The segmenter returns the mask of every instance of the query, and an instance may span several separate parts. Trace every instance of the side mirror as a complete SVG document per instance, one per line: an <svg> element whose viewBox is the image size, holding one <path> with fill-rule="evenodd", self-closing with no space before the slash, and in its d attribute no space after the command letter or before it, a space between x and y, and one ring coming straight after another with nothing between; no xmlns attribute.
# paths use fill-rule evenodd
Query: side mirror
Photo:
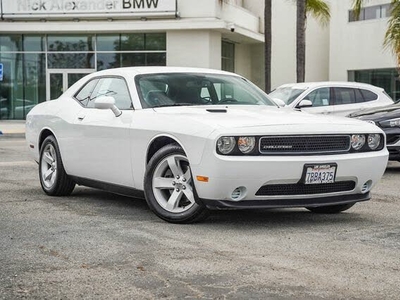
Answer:
<svg viewBox="0 0 400 300"><path fill-rule="evenodd" d="M103 96L96 99L94 105L95 103L95 108L100 109L111 109L117 118L118 117L123 113L115 106L115 100L113 97L109 96Z"/></svg>
<svg viewBox="0 0 400 300"><path fill-rule="evenodd" d="M302 100L301 100L299 104L298 103L297 108L301 108L312 107L313 105L313 104L310 100L304 99Z"/></svg>
<svg viewBox="0 0 400 300"><path fill-rule="evenodd" d="M273 98L273 100L275 103L276 104L280 107L285 107L286 105L286 103L282 100L278 98Z"/></svg>

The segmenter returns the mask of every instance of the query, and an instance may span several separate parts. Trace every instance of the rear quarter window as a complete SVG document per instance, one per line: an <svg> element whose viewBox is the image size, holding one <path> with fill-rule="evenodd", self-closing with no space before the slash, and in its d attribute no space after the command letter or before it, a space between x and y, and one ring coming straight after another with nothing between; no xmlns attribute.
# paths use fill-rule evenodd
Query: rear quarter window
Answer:
<svg viewBox="0 0 400 300"><path fill-rule="evenodd" d="M362 89L360 89L360 91L363 97L365 102L377 100L378 99L378 95L368 90Z"/></svg>

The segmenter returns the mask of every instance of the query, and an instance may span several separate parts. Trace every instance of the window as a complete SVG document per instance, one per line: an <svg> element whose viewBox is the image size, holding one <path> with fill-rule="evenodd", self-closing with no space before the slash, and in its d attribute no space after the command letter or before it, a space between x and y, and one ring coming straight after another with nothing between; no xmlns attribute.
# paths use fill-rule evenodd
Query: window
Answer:
<svg viewBox="0 0 400 300"><path fill-rule="evenodd" d="M88 102L89 102L91 94L96 85L98 81L98 79L96 79L89 81L75 96L75 97L83 106L87 106Z"/></svg>
<svg viewBox="0 0 400 300"><path fill-rule="evenodd" d="M124 110L133 108L132 103L129 92L125 80L121 78L112 77L108 78L104 78L100 79L91 95L90 99L86 107L93 108L94 106L94 101L98 98L104 96L112 96L115 100L115 105L120 109Z"/></svg>
<svg viewBox="0 0 400 300"><path fill-rule="evenodd" d="M49 35L47 40L48 42L48 50L51 51L63 52L76 51L82 52L87 51L94 51L94 35Z"/></svg>
<svg viewBox="0 0 400 300"><path fill-rule="evenodd" d="M0 119L24 119L26 115L35 104L48 100L58 98L63 82L63 76L52 72L48 78L51 87L47 87L46 72L50 69L81 69L77 72L68 74L68 86L82 78L83 74L106 69L129 66L166 66L166 32L153 32L148 33L81 34L0 34L0 61L3 65L3 79L0 83ZM86 104L85 100L82 104Z"/></svg>
<svg viewBox="0 0 400 300"><path fill-rule="evenodd" d="M136 83L139 93L140 99L144 108L167 106L175 106L180 105L184 106L193 105L216 105L220 104L239 105L274 105L264 93L250 83L242 78L233 76L206 74L195 74L170 73L166 74L142 75L136 76Z"/></svg>
<svg viewBox="0 0 400 300"><path fill-rule="evenodd" d="M131 34L97 35L97 70L101 70L118 67L139 66L166 66L166 33L135 33Z"/></svg>
<svg viewBox="0 0 400 300"><path fill-rule="evenodd" d="M285 102L286 106L290 104L297 99L298 96L304 92L305 92L305 89L301 89L292 87L284 87L276 89L269 94L270 97L279 99Z"/></svg>
<svg viewBox="0 0 400 300"><path fill-rule="evenodd" d="M313 103L313 107L327 106L330 105L330 88L326 87L324 88L320 88L315 90L311 92L306 96L305 95L304 99L309 100Z"/></svg>
<svg viewBox="0 0 400 300"><path fill-rule="evenodd" d="M362 89L360 89L360 91L364 99L364 101L373 101L378 99L378 95L377 95L374 93L370 91Z"/></svg>
<svg viewBox="0 0 400 300"><path fill-rule="evenodd" d="M222 60L221 65L222 70L232 72L236 71L235 70L235 66L234 62L235 58L235 45L232 43L224 41L222 41Z"/></svg>
<svg viewBox="0 0 400 300"><path fill-rule="evenodd" d="M356 95L355 93L356 89L351 88L335 87L334 89L333 87L334 97L334 104L337 105L348 104L352 104L356 103Z"/></svg>
<svg viewBox="0 0 400 300"><path fill-rule="evenodd" d="M354 10L350 10L349 13L349 22L353 22L367 20L386 18L390 16L391 10L391 4L382 4L384 5L379 5L367 7L361 9L359 17L357 18L354 12Z"/></svg>

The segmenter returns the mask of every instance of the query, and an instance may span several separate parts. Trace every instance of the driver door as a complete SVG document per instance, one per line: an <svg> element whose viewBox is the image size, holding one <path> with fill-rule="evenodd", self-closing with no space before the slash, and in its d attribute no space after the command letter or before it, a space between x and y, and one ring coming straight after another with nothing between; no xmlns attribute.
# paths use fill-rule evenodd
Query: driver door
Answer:
<svg viewBox="0 0 400 300"><path fill-rule="evenodd" d="M131 162L131 148L129 140L129 131L131 127L134 111L132 107L132 103L125 80L119 77L105 77L99 79L89 96L82 90L77 96L77 100L81 102L84 106L76 116L75 123L75 128L79 132L77 140L75 143L80 159L74 162L74 173L78 176L84 178L117 185L134 187ZM119 117L115 116L111 109L99 109L95 108L95 100L101 96L112 96L115 100L115 105L123 112Z"/></svg>

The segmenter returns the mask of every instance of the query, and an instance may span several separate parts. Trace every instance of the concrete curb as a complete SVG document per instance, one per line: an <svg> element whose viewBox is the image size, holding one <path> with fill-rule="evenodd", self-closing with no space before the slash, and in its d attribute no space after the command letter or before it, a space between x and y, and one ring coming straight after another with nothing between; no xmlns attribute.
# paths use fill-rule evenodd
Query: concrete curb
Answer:
<svg viewBox="0 0 400 300"><path fill-rule="evenodd" d="M25 121L23 120L0 120L0 139L11 138L25 138Z"/></svg>
<svg viewBox="0 0 400 300"><path fill-rule="evenodd" d="M1 139L16 138L25 138L25 133L2 133L4 134L0 134L0 141Z"/></svg>

